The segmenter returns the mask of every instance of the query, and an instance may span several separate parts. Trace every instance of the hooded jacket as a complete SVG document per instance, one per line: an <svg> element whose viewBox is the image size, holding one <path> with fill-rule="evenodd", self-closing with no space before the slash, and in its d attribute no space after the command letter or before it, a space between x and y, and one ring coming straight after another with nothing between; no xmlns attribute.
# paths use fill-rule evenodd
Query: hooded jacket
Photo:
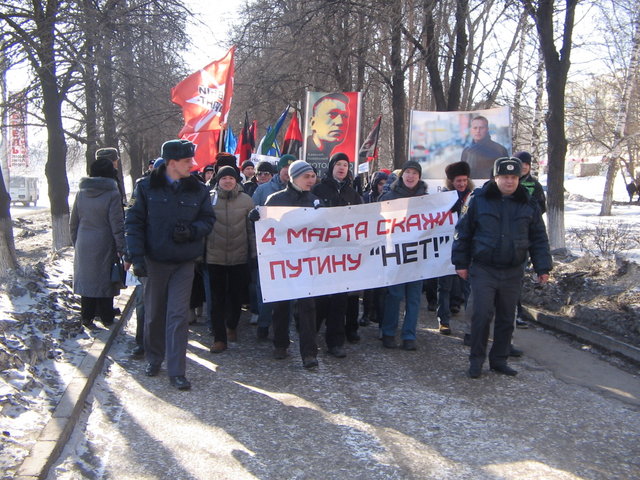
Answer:
<svg viewBox="0 0 640 480"><path fill-rule="evenodd" d="M137 182L131 204L126 210L125 227L128 257L134 264L146 257L159 262L170 263L178 263L193 260L202 255L204 247L204 239L210 232L216 219L209 198L209 193L205 185L193 176L180 179L174 184L170 184L166 176L166 165L162 165L146 177ZM179 222L191 230L191 239L184 243L175 243L172 237L175 227Z"/></svg>
<svg viewBox="0 0 640 480"><path fill-rule="evenodd" d="M255 191L252 196L255 205L265 205L268 197L274 193L284 189L287 187L287 183L282 182L279 172L274 175L270 181L260 185L258 185Z"/></svg>
<svg viewBox="0 0 640 480"><path fill-rule="evenodd" d="M286 188L271 195L270 195L265 204L267 206L282 206L305 207L311 207L315 208L319 206L325 206L319 198L310 191L301 191L296 188L289 181Z"/></svg>
<svg viewBox="0 0 640 480"><path fill-rule="evenodd" d="M326 206L331 207L353 205L357 205L363 203L361 196L354 190L349 174L343 182L338 182L333 176L333 169L335 165L342 158L332 159L329 163L328 169L320 183L315 185L312 189L313 194L320 198Z"/></svg>
<svg viewBox="0 0 640 480"><path fill-rule="evenodd" d="M111 267L116 259L116 253L124 253L125 247L123 224L123 213L120 194L115 179L103 177L86 177L81 179L78 192L73 205L70 217L70 229L71 239L75 249L73 287L76 294L87 297L111 297L118 294L119 290L111 282Z"/></svg>
<svg viewBox="0 0 640 480"><path fill-rule="evenodd" d="M365 203L372 203L378 201L382 193L378 194L378 187L381 181L383 180L387 181L389 177L386 173L381 171L377 171L372 175L370 190L365 193L363 197Z"/></svg>
<svg viewBox="0 0 640 480"><path fill-rule="evenodd" d="M499 269L503 269L523 266L529 253L537 275L547 274L552 268L552 261L546 229L538 205L528 194L525 188L519 185L513 195L503 196L495 182L490 180L480 189L475 190L466 211L457 223L452 250L452 262L457 270L468 269L471 264L476 263Z"/></svg>
<svg viewBox="0 0 640 480"><path fill-rule="evenodd" d="M425 195L427 194L427 186L424 181L420 180L414 189L410 189L405 185L401 176L399 176L393 183L388 191L383 193L380 197L378 201L383 201L394 200L394 199L411 197Z"/></svg>

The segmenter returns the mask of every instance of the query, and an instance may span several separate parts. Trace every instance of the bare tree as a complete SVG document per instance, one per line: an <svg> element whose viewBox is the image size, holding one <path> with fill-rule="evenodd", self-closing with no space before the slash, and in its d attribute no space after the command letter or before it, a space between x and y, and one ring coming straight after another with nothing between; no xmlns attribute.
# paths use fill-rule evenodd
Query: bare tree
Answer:
<svg viewBox="0 0 640 480"><path fill-rule="evenodd" d="M61 39L64 29L61 23L62 19L72 15L68 5L58 0L34 0L27 4L23 2L5 2L0 13L0 21L11 37L11 47L19 49L28 60L35 74L42 97L42 110L48 137L48 151L45 172L48 182L48 193L51 205L53 248L56 250L71 244L69 228L69 207L68 203L69 187L66 172L66 163L67 147L62 120L62 104L72 75L75 70L75 63L69 63L63 66L59 56L59 42L73 43L72 38Z"/></svg>
<svg viewBox="0 0 640 480"><path fill-rule="evenodd" d="M567 149L567 142L565 130L565 91L570 63L573 30L575 17L575 10L578 0L565 0L560 23L556 18L556 7L555 0L540 0L536 1L522 0L525 7L535 22L541 49L545 64L548 111L545 119L548 142L548 206L547 210L550 243L553 249L565 248L564 203L564 166ZM556 38L555 29L557 21L562 29L560 51L556 47Z"/></svg>
<svg viewBox="0 0 640 480"><path fill-rule="evenodd" d="M640 62L640 17L639 2L635 2L636 10L636 15L633 21L632 30L633 33L631 57L626 75L624 77L623 89L622 94L618 108L618 113L613 134L614 142L610 153L610 157L600 213L599 216L607 216L611 215L614 183L619 166L619 161L622 144L627 134L626 127L629 121L631 98L638 86ZM638 136L635 132L632 136Z"/></svg>

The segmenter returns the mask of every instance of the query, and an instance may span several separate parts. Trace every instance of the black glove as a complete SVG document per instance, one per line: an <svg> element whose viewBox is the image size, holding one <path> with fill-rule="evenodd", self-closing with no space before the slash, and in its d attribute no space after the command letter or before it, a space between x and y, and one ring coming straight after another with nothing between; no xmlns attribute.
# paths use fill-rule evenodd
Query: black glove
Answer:
<svg viewBox="0 0 640 480"><path fill-rule="evenodd" d="M249 259L248 263L250 270L257 270L258 268L258 259L255 257L253 257Z"/></svg>
<svg viewBox="0 0 640 480"><path fill-rule="evenodd" d="M255 222L259 220L260 218L260 213L258 209L258 207L254 207L248 214L248 217L250 221Z"/></svg>
<svg viewBox="0 0 640 480"><path fill-rule="evenodd" d="M172 236L173 241L178 244L183 243L190 241L193 237L191 227L186 225L182 223L177 223L174 228Z"/></svg>
<svg viewBox="0 0 640 480"><path fill-rule="evenodd" d="M141 261L134 262L133 265L133 274L137 277L147 277L148 275L145 261L143 260L139 260Z"/></svg>

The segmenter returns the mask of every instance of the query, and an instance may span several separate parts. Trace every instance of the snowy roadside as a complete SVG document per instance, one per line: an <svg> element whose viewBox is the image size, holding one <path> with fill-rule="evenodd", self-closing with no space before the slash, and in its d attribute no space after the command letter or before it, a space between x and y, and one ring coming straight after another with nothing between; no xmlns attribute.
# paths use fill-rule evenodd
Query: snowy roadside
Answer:
<svg viewBox="0 0 640 480"><path fill-rule="evenodd" d="M10 478L34 444L40 431L44 427L94 339L94 333L80 326L79 305L72 291L73 248L65 248L52 257L48 211L42 211L15 218L16 245L24 271L24 276L15 276L0 287L0 410L0 430L4 439L0 444L0 471L4 472L2 478Z"/></svg>

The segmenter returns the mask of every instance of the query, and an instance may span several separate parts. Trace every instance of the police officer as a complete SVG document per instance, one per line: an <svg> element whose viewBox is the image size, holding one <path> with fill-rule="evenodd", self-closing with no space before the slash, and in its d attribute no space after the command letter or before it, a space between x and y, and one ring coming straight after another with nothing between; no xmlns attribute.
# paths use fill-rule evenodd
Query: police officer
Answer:
<svg viewBox="0 0 640 480"><path fill-rule="evenodd" d="M125 227L128 254L135 276L148 277L144 291L145 314L144 349L148 363L145 372L149 376L157 376L166 354L168 373L171 385L180 390L188 390L192 386L185 376L189 313L189 302L196 258L202 254L205 237L210 233L215 219L207 188L189 172L193 168L194 144L185 140L171 140L162 145L163 164L137 183L132 202L126 212Z"/></svg>
<svg viewBox="0 0 640 480"><path fill-rule="evenodd" d="M521 172L521 160L513 157L502 157L494 162L494 179L475 191L466 211L458 222L452 249L452 261L459 276L465 280L470 277L473 299L473 310L471 324L471 343L469 377L480 378L485 358L491 320L495 311L494 341L489 356L490 369L503 375L514 376L518 373L507 365L513 328L515 311L524 273L524 265L529 253L540 284L547 283L552 264L548 238L538 205L519 182Z"/></svg>

